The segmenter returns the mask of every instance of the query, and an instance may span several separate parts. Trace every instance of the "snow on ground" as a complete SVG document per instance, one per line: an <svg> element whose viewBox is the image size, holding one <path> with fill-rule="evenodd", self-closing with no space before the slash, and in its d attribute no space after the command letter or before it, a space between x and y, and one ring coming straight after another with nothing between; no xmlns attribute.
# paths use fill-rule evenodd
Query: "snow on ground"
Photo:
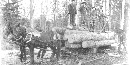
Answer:
<svg viewBox="0 0 130 65"><path fill-rule="evenodd" d="M1 56L1 65L13 65L11 64L16 65L21 65L22 64L18 58L18 54L20 53L19 50L2 50L1 53L2 53Z"/></svg>
<svg viewBox="0 0 130 65"><path fill-rule="evenodd" d="M8 55L12 55L13 56L21 53L20 52L19 50L3 50L1 51L2 55L1 53L1 58L7 57Z"/></svg>
<svg viewBox="0 0 130 65"><path fill-rule="evenodd" d="M119 64L117 65L121 64L125 64L127 59L124 55L122 55L119 57L110 56L107 54L99 53L95 54L89 53L86 55L78 55L78 57L70 57L66 59L62 59L62 57L59 62L61 65L110 65ZM5 50L1 51L2 55L1 54L2 60L2 65L23 65L25 64L21 63L18 57L19 52L20 54L19 50ZM39 50L40 49L36 49L34 50L35 52L35 56L34 56L36 64L36 65L42 61L43 63L40 64L42 65L59 65L55 63L55 58L53 63L52 61L50 62L51 61L44 61L47 59L37 59L37 57L36 57ZM48 48L49 51L46 52L44 56L44 58L50 57L52 52L51 49ZM26 58L29 59L29 58L30 57ZM46 64L44 63L46 62Z"/></svg>

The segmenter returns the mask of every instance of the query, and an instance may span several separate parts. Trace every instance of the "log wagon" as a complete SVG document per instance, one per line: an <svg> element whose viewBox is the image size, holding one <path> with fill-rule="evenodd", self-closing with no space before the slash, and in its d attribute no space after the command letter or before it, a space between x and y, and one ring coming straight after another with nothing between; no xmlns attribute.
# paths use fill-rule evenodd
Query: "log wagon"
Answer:
<svg viewBox="0 0 130 65"><path fill-rule="evenodd" d="M49 36L51 33L48 35L48 33L41 33L40 38L41 41L46 42L51 42L51 43L49 44L55 45L57 47L58 53L61 53L59 54L58 55L59 58L61 54L62 56L62 51L64 54L64 50L65 52L68 51L73 53L73 51L77 53L77 52L79 53L81 53L79 52L83 50L79 50L80 49L92 48L94 53L98 52L97 51L97 48L101 46L106 46L114 44L118 44L118 41L116 37L116 34L113 32L100 33L94 32L83 31L77 30L70 30L66 28L63 28L56 27L52 28L52 33L54 33L50 36ZM34 62L34 53L33 51L35 50L31 50L35 48L34 47L32 48L30 46L30 51L32 51L31 58L32 56L33 60L30 61ZM50 41L56 41L56 43L54 43ZM45 44L41 42L40 44ZM85 51L83 51L83 52L87 52ZM52 38L53 36L53 40ZM58 43L58 47L57 45ZM32 47L32 44L31 45Z"/></svg>
<svg viewBox="0 0 130 65"><path fill-rule="evenodd" d="M61 28L54 28L53 32L54 31L58 33L56 34L61 34L61 32L65 34L60 35L62 36L62 40L66 40L64 44L65 44L64 48L65 46L65 51L68 49L77 49L75 50L79 52L78 49L82 49L91 48L93 53L96 53L98 48L102 46L112 46L114 43L114 45L118 45L119 41L118 43L118 39L117 36L115 32L105 32L105 33L91 32L87 31L73 30ZM85 52L84 50L83 52Z"/></svg>

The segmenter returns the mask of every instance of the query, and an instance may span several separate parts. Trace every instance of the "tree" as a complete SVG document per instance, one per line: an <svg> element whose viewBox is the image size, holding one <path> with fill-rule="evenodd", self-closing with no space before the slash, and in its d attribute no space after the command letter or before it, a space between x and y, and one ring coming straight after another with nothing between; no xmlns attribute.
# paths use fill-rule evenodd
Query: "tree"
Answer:
<svg viewBox="0 0 130 65"><path fill-rule="evenodd" d="M67 26L67 21L68 17L66 16L68 12L67 10L68 6L67 5L68 1L67 0L65 1L55 0L54 2L55 4L55 8L54 6L53 10L55 13L54 17L54 21L53 26L63 27Z"/></svg>
<svg viewBox="0 0 130 65"><path fill-rule="evenodd" d="M11 38L10 39L9 37L9 41L11 40L11 42L15 43L13 44L18 44L20 47L21 54L20 55L20 60L23 61L24 56L26 58L25 48L25 44L26 40L25 42L24 40L26 36L26 28L25 27L21 27L24 25L27 19L21 18L22 17L18 14L20 14L18 8L19 10L19 6L17 1L15 0L11 1L14 3L9 3L9 2L5 4L5 7L3 9L3 20L4 18L3 22L3 26L4 24L6 28L5 32L6 30L5 34L8 36L6 37L10 36L11 34ZM8 38L5 38L7 39L8 39ZM21 25L22 23L22 26Z"/></svg>
<svg viewBox="0 0 130 65"><path fill-rule="evenodd" d="M21 18L20 21L21 25L26 27L27 28L31 28L31 26L29 20L30 19L25 18Z"/></svg>
<svg viewBox="0 0 130 65"><path fill-rule="evenodd" d="M41 14L40 18L41 20L40 19L41 23L41 30L43 30L44 32L45 28L46 19L46 15L45 14Z"/></svg>
<svg viewBox="0 0 130 65"><path fill-rule="evenodd" d="M36 31L41 31L40 23L40 19L35 19L34 22L34 29L38 30Z"/></svg>
<svg viewBox="0 0 130 65"><path fill-rule="evenodd" d="M112 13L111 16L112 28L111 26L112 30L114 30L116 33L118 31L120 27L121 16L121 12L122 8L121 10L122 5L121 7L122 1L123 0L111 0L111 9L112 7L111 12Z"/></svg>
<svg viewBox="0 0 130 65"><path fill-rule="evenodd" d="M6 28L6 33L7 37L11 32L12 34L12 30L15 25L19 22L20 18L21 18L19 14L20 14L18 10L19 7L18 2L8 3L10 2L6 3L4 8L2 9L3 11L3 23L2 21L3 25L5 25L7 29Z"/></svg>

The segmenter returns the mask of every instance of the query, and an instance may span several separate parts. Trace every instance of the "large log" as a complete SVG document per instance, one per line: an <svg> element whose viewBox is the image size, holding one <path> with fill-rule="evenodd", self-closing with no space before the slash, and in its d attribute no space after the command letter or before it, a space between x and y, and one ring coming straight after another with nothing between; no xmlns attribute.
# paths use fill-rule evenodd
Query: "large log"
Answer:
<svg viewBox="0 0 130 65"><path fill-rule="evenodd" d="M90 40L92 41L86 41L82 42L82 46L83 48L92 47L96 47L109 45L116 43L118 43L114 40L106 40L98 41L94 41Z"/></svg>
<svg viewBox="0 0 130 65"><path fill-rule="evenodd" d="M81 47L81 44L83 48L90 47L94 47L94 46L98 47L99 46L110 45L114 43L116 43L115 37L115 33L113 32L100 33L94 32L83 31L75 30L71 30L60 28L56 28L58 27L54 28L53 27L53 31L54 31L58 33L64 33L64 38L69 40L68 41L67 43L69 43L65 46L73 48L77 48ZM79 42L83 42L82 43L76 44L74 44Z"/></svg>
<svg viewBox="0 0 130 65"><path fill-rule="evenodd" d="M64 37L69 40L67 41L70 43L78 42L91 40L96 41L106 40L110 40L114 39L115 33L114 32L100 33L92 32L84 31L70 30L66 30L65 33Z"/></svg>
<svg viewBox="0 0 130 65"><path fill-rule="evenodd" d="M66 45L64 46L71 48L81 48L79 47L88 48L97 47L109 45L116 43L118 43L114 40L108 40L98 41L94 41L90 40L92 41L83 41L81 45L81 42L80 44L76 44L72 43L74 44L66 43Z"/></svg>
<svg viewBox="0 0 130 65"><path fill-rule="evenodd" d="M66 47L71 48L80 48L81 46L81 44L69 44L69 43L65 45Z"/></svg>

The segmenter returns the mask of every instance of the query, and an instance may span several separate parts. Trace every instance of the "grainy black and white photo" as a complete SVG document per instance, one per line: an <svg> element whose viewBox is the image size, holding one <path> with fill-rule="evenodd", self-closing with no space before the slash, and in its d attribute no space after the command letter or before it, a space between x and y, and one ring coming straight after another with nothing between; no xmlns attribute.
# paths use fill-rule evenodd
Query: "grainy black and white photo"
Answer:
<svg viewBox="0 0 130 65"><path fill-rule="evenodd" d="M0 0L0 55L0 59L1 57L0 64L3 65L130 65L130 55L129 49L130 45L129 41L130 33L130 0Z"/></svg>

